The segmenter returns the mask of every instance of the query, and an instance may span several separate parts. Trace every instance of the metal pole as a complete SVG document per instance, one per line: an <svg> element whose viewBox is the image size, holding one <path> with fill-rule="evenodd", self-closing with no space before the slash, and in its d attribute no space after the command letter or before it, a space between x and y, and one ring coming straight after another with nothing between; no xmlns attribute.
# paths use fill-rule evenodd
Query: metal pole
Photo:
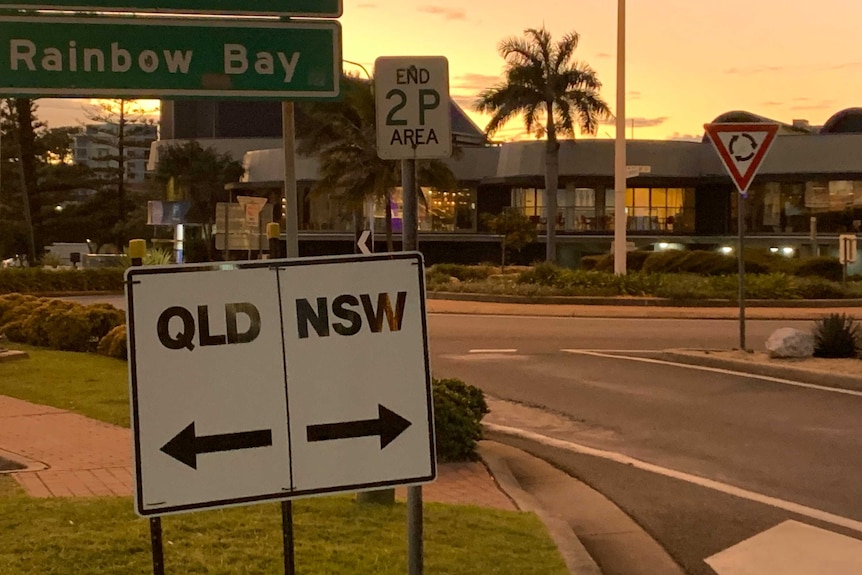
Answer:
<svg viewBox="0 0 862 575"><path fill-rule="evenodd" d="M408 531L408 571L409 575L422 575L424 571L423 560L423 513L422 490L421 486L411 486L407 488L407 509Z"/></svg>
<svg viewBox="0 0 862 575"><path fill-rule="evenodd" d="M293 530L292 501L281 501L283 535L284 563L284 575L295 575L294 538Z"/></svg>
<svg viewBox="0 0 862 575"><path fill-rule="evenodd" d="M296 178L294 103L285 100L282 104L282 118L284 161L284 198L286 204L284 208L286 240L286 257L292 258L299 256L298 241L298 194Z"/></svg>
<svg viewBox="0 0 862 575"><path fill-rule="evenodd" d="M418 249L417 238L418 219L417 214L417 190L416 159L404 159L401 164L402 170L403 218L402 233L402 251L412 251ZM423 527L422 488L412 486L407 488L408 555L408 575L423 575Z"/></svg>
<svg viewBox="0 0 862 575"><path fill-rule="evenodd" d="M739 290L738 294L739 304L739 335L740 349L744 351L746 347L745 310L745 272L744 249L744 232L745 224L744 215L746 199L746 194L739 194L738 199L738 260Z"/></svg>
<svg viewBox="0 0 862 575"><path fill-rule="evenodd" d="M625 211L626 176L625 103L625 0L618 0L617 48L616 125L614 170L614 270L616 275L625 275L627 271L626 252L626 233L627 219Z"/></svg>
<svg viewBox="0 0 862 575"><path fill-rule="evenodd" d="M418 225L417 204L416 159L404 159L401 161L402 175L402 199L403 203L402 216L402 251L413 251L418 249L417 234Z"/></svg>
<svg viewBox="0 0 862 575"><path fill-rule="evenodd" d="M153 571L154 575L165 575L162 539L162 530L160 517L154 517L149 519L153 564Z"/></svg>

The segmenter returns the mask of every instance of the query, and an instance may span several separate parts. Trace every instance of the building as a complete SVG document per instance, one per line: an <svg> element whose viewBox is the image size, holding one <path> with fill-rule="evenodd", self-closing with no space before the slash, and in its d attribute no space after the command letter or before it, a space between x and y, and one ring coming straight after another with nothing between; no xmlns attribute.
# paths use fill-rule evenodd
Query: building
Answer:
<svg viewBox="0 0 862 575"><path fill-rule="evenodd" d="M745 213L747 244L790 254L836 253L839 233L857 233L862 227L862 107L838 112L818 129L801 120L781 125L780 132L751 187ZM640 249L704 249L731 248L736 242L739 195L706 136L700 141L669 141L629 140L626 147L629 165L649 167L649 171L628 179L625 215L628 241ZM428 261L495 261L499 252L498 238L482 231L481 216L511 207L522 211L537 223L540 233L549 226L545 210L543 141L528 141L486 145L478 128L468 121L455 124L464 135L461 155L448 161L458 180L457 190L422 189L424 200L420 202L420 245ZM610 140L582 139L561 142L556 225L559 262L574 266L583 255L610 252L616 215L613 197L614 142ZM298 161L300 250L303 255L352 252L352 222L340 206L336 194L312 193L318 167L312 157ZM283 177L282 149L274 148L247 151L243 157L247 171L242 182L232 188L235 193L280 197ZM720 115L713 122L774 122L759 115L737 111ZM529 260L541 258L545 251L541 240L521 257ZM375 229L382 230L382 206L374 210ZM394 211L397 217L400 203L396 189ZM453 115L466 116L453 104ZM175 136L191 137L189 131Z"/></svg>
<svg viewBox="0 0 862 575"><path fill-rule="evenodd" d="M73 163L86 165L94 169L117 168L119 125L110 123L97 123L84 126L81 132L73 136ZM127 125L127 132L124 138L124 157L125 181L132 183L143 183L146 174L151 145L158 137L158 126L136 123Z"/></svg>

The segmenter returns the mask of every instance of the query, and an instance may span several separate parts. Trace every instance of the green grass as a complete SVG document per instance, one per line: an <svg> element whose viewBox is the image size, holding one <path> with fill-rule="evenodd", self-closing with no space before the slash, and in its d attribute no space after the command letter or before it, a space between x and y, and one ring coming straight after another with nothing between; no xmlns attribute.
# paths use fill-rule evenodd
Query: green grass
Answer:
<svg viewBox="0 0 862 575"><path fill-rule="evenodd" d="M19 494L0 477L0 534L0 575L18 575L22 573L111 575L151 574L148 522L134 515L130 498L66 499L37 500ZM566 568L538 519L531 514L436 504L425 504L425 566L428 573L462 574L565 575ZM330 497L294 502L295 555L298 574L401 574L406 572L406 506L360 505L348 497ZM281 514L278 504L266 504L166 517L162 519L167 574L217 574L282 574Z"/></svg>
<svg viewBox="0 0 862 575"><path fill-rule="evenodd" d="M27 497L11 478L0 474L0 575L19 575L25 573L61 575L127 575L152 573L147 521L134 515L131 498L41 499ZM500 575L566 575L567 569L543 525L534 514L427 503L424 510L425 572L452 575L494 573ZM297 572L303 575L360 574L402 574L406 572L406 513L403 503L394 506L358 505L350 496L304 499L293 504ZM282 573L281 515L279 505L270 503L236 508L163 517L166 574L266 575ZM0 394L67 409L117 425L129 425L127 363L90 354L51 351L11 344L7 347L28 350L31 359L0 363Z"/></svg>
<svg viewBox="0 0 862 575"><path fill-rule="evenodd" d="M9 343L3 343L8 349L24 349L30 354L30 358L0 363L0 395L5 395L35 403L69 410L99 420L126 427L130 426L130 412L128 394L128 364L124 361L93 354L55 351Z"/></svg>

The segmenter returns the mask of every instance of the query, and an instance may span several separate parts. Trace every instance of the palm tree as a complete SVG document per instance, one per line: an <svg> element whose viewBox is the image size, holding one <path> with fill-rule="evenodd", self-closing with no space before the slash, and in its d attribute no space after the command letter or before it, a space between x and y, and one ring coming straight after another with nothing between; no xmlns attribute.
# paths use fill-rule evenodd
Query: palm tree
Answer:
<svg viewBox="0 0 862 575"><path fill-rule="evenodd" d="M314 102L301 106L297 121L297 130L299 138L298 152L305 155L317 155L320 166L320 177L312 190L321 194L341 189L340 196L353 212L357 237L361 229L361 213L365 200L370 197L384 199L386 208L386 238L388 252L393 250L391 199L392 191L401 183L400 162L380 159L376 149L375 103L371 81L347 75L342 80L342 99L331 102ZM454 189L456 182L451 170L442 162L433 160L419 163L417 170L419 183Z"/></svg>
<svg viewBox="0 0 862 575"><path fill-rule="evenodd" d="M559 41L553 42L550 33L543 27L539 29L526 29L524 38L512 37L501 42L498 51L506 61L505 82L481 92L474 106L477 111L493 114L485 130L490 137L515 116L523 115L527 132L546 139L545 196L547 215L547 261L556 262L556 238L557 194L559 171L559 147L558 134L575 136L574 128L576 124L582 133L595 134L600 120L612 117L608 104L599 95L601 84L596 73L589 65L572 60L580 36L575 32L567 34Z"/></svg>

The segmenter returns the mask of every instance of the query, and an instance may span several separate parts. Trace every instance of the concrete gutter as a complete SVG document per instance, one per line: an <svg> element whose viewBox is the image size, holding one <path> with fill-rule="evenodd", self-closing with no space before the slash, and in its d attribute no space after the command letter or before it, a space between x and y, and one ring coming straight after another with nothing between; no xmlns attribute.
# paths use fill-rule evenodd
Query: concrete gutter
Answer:
<svg viewBox="0 0 862 575"><path fill-rule="evenodd" d="M659 354L662 359L678 363L723 369L751 374L790 380L822 386L855 391L862 391L862 377L792 365L793 359L775 361L789 362L782 365L774 363L763 363L719 357L709 350L665 350ZM862 370L862 359L859 364Z"/></svg>

